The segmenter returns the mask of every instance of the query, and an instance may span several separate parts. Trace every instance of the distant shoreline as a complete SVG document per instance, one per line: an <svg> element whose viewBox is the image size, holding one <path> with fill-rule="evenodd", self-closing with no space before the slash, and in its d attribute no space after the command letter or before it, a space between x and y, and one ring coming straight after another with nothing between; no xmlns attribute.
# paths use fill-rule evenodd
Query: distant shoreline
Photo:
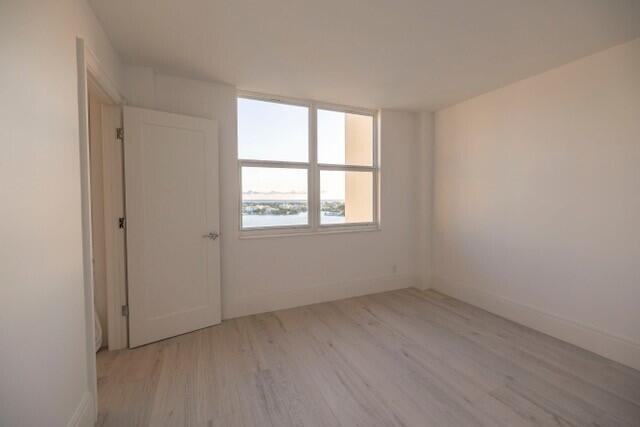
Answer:
<svg viewBox="0 0 640 427"><path fill-rule="evenodd" d="M244 199L241 203L251 203L260 202L271 203L288 202L307 203L307 199L248 199L250 200ZM322 202L344 202L344 199L323 199Z"/></svg>

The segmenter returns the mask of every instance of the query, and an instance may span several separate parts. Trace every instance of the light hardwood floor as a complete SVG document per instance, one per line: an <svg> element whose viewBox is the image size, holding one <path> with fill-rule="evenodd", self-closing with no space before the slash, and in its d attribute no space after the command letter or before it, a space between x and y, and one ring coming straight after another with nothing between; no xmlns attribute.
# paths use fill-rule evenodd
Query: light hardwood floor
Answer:
<svg viewBox="0 0 640 427"><path fill-rule="evenodd" d="M433 291L408 289L223 321L222 324L136 349L98 353L99 399L99 426L342 426L640 426L640 372L634 370Z"/></svg>

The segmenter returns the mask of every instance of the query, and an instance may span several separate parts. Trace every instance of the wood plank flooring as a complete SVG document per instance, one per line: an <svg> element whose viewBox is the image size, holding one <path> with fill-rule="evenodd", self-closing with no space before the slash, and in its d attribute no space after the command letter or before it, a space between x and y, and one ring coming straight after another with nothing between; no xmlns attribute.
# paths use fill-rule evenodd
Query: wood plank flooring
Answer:
<svg viewBox="0 0 640 427"><path fill-rule="evenodd" d="M375 427L385 426L640 426L640 376L639 372L436 292L408 289L228 320L219 325L136 349L98 353L99 426L243 426Z"/></svg>

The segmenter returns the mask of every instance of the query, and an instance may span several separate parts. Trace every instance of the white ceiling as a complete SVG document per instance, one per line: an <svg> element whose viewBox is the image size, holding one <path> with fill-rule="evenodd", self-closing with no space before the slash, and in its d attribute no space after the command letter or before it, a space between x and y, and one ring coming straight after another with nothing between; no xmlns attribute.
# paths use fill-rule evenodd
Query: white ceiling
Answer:
<svg viewBox="0 0 640 427"><path fill-rule="evenodd" d="M126 63L150 65L172 73L194 78L226 82L246 90L366 107L435 110L640 36L640 0L182 0L89 0L118 52Z"/></svg>

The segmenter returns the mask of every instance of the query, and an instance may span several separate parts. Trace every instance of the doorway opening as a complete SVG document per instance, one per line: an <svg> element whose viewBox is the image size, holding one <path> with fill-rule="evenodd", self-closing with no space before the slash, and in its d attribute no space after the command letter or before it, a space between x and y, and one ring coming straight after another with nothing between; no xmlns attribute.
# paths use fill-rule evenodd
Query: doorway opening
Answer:
<svg viewBox="0 0 640 427"><path fill-rule="evenodd" d="M92 271L95 318L95 337L96 351L103 349L115 350L127 347L126 258L124 200L123 151L118 132L121 122L122 110L102 89L90 72L87 81L88 107L90 202L91 206L91 217Z"/></svg>
<svg viewBox="0 0 640 427"><path fill-rule="evenodd" d="M113 227L114 217L124 216L124 196L122 156L122 147L117 144L116 129L122 126L122 110L121 105L124 101L113 78L100 63L97 57L81 38L76 38L78 91L79 148L81 193L83 269L85 317L85 336L87 396L83 401L82 417L96 421L98 410L98 395L96 361L96 352L101 348L117 349L127 347L127 322L120 310L120 298L126 298L125 240L123 231Z"/></svg>

